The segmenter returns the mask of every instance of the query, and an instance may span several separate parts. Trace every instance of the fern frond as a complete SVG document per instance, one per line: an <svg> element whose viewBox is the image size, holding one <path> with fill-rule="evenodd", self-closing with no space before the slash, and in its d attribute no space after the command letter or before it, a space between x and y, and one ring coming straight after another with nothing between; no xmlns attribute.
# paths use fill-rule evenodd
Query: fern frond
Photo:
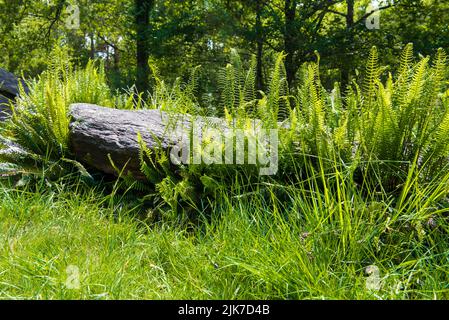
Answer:
<svg viewBox="0 0 449 320"><path fill-rule="evenodd" d="M378 54L378 50L374 45L370 51L366 67L366 71L363 90L364 88L365 107L370 108L374 101L376 90L376 86L378 81L379 75Z"/></svg>

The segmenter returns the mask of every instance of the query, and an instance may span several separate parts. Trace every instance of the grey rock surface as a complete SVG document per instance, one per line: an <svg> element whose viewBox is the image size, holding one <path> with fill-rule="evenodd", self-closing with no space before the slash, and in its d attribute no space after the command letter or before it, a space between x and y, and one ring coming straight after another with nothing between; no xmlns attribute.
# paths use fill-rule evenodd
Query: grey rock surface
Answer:
<svg viewBox="0 0 449 320"><path fill-rule="evenodd" d="M174 114L168 114L159 110L119 110L88 104L72 104L70 108L71 121L70 128L70 148L78 160L91 166L105 173L117 175L116 171L109 160L108 153L118 169L124 169L124 175L130 173L137 179L143 180L145 178L140 171L138 133L140 133L143 140L149 148L159 147L166 149L176 145L180 145L182 141L187 141L192 123L192 117L188 115ZM208 128L212 125L221 128L225 134L228 129L223 119L210 117L194 117L195 129L201 129L207 120Z"/></svg>
<svg viewBox="0 0 449 320"><path fill-rule="evenodd" d="M0 93L9 98L13 98L18 95L19 95L19 81L17 77L13 74L5 70L0 68ZM27 89L25 84L22 80L22 84L24 87L26 91Z"/></svg>
<svg viewBox="0 0 449 320"><path fill-rule="evenodd" d="M26 85L23 81L18 79L15 75L5 70L0 68L0 121L4 120L8 117L10 113L9 104L10 100L14 100L19 94L19 82L20 80L26 92L29 90Z"/></svg>

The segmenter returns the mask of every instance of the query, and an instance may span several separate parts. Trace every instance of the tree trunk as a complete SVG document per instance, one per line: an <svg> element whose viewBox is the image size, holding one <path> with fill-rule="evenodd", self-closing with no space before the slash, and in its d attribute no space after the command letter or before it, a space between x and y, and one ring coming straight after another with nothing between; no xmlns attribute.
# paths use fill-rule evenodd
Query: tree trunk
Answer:
<svg viewBox="0 0 449 320"><path fill-rule="evenodd" d="M354 0L346 0L347 4L346 22L347 44L345 47L344 59L342 59L341 72L341 84L342 92L345 92L345 90L350 81L350 70L349 72L351 66L350 61L352 61L351 52L352 52L352 48L354 44L354 36L353 32L354 22Z"/></svg>
<svg viewBox="0 0 449 320"><path fill-rule="evenodd" d="M290 89L295 79L296 67L294 56L295 52L295 36L294 23L296 15L296 0L285 0L284 14L285 16L284 39L284 50L287 55L285 61L286 74L289 87Z"/></svg>
<svg viewBox="0 0 449 320"><path fill-rule="evenodd" d="M256 76L256 85L257 89L262 91L264 90L263 69L263 34L261 17L262 5L261 0L257 0L256 5L256 23L255 27L256 39L257 52L256 59L257 57Z"/></svg>
<svg viewBox="0 0 449 320"><path fill-rule="evenodd" d="M137 49L136 58L137 63L136 78L136 87L138 91L146 93L149 88L149 74L150 72L148 64L149 54L149 33L148 27L150 12L154 4L154 0L135 0L135 13L136 35L136 51Z"/></svg>
<svg viewBox="0 0 449 320"><path fill-rule="evenodd" d="M78 160L89 165L94 168L108 174L118 175L117 171L109 160L109 156L120 171L124 168L123 175L130 173L135 179L146 180L140 169L139 152L140 148L137 138L139 132L143 140L149 148L161 148L166 150L173 146L178 145L180 141L189 141L192 121L194 121L196 129L201 133L201 128L213 126L226 134L229 129L225 120L220 118L206 117L197 117L193 120L190 115L170 114L155 109L149 110L122 110L103 107L87 104L72 104L70 108L71 121L70 128L70 149Z"/></svg>
<svg viewBox="0 0 449 320"><path fill-rule="evenodd" d="M119 73L120 71L120 52L118 48L118 46L117 46L113 48L114 52L113 56L114 60L114 68L115 72Z"/></svg>
<svg viewBox="0 0 449 320"><path fill-rule="evenodd" d="M204 146L202 142L203 135L210 137L208 133L213 133L211 140L221 139L220 146L223 141L226 146L223 154L213 152L215 160L209 163L242 163L256 163L256 158L250 158L250 151L243 135L240 140L243 144L237 142L235 127L222 118L194 116L186 114L167 113L157 109L135 110L122 110L109 108L88 104L72 104L70 108L71 119L69 141L70 149L77 160L105 173L117 176L130 174L137 180L146 180L145 175L141 172L140 153L140 144L138 138L139 133L143 142L150 149L157 149L167 152L172 170L177 170L177 164L184 163L207 163L203 155L208 153L211 145ZM276 149L272 149L274 143L277 149L277 136L265 137L266 132L260 120L254 118L249 129L259 137L257 144L268 143L264 148L270 147L271 166L263 169L275 169L277 158ZM278 123L278 127L289 128L289 123ZM201 146L205 153L197 152L197 146ZM232 148L228 148L228 143L232 143ZM248 150L246 159L244 150ZM234 158L234 143L236 148ZM273 174L268 172L260 174Z"/></svg>
<svg viewBox="0 0 449 320"><path fill-rule="evenodd" d="M92 33L91 32L89 36L90 38L90 59L93 60L95 59L95 47L94 34Z"/></svg>

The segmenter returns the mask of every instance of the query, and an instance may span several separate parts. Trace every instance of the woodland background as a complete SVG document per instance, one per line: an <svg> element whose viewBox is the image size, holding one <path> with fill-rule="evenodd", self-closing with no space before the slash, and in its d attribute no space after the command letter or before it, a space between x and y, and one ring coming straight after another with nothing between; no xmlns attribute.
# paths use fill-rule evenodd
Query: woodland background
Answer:
<svg viewBox="0 0 449 320"><path fill-rule="evenodd" d="M269 81L269 70L275 54L283 51L286 55L285 63L287 78L290 88L295 88L298 79L296 72L304 62L316 60L315 50L321 55L322 81L325 87L332 88L334 80L341 82L343 88L364 66L370 48L374 45L379 48L380 61L385 65L394 65L407 42L413 42L415 54L431 55L439 48L449 48L449 28L446 17L449 13L449 3L441 0L401 0L391 1L323 0L305 1L295 0L253 1L225 0L178 0L174 1L136 0L80 0L75 2L66 0L0 0L0 66L11 72L31 77L40 74L45 68L49 53L55 45L64 45L70 48L75 63L84 67L89 59L100 58L104 60L111 85L115 88L131 87L134 83L140 92L151 89L151 73L147 61L151 60L156 65L165 79L172 80L179 76L188 77L192 69L200 65L199 90L201 104L216 104L218 96L217 71L227 63L231 48L237 49L243 60L249 60L252 54L257 57L257 89L265 90ZM79 6L79 28L73 28L67 22L71 14L66 8L71 5ZM366 27L377 19L378 26Z"/></svg>

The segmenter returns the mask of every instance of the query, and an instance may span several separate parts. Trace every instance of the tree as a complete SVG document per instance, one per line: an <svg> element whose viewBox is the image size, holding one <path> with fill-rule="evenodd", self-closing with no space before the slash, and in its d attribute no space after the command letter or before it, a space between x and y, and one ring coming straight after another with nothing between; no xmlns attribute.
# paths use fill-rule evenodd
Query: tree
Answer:
<svg viewBox="0 0 449 320"><path fill-rule="evenodd" d="M255 39L257 49L256 52L257 61L256 74L256 86L258 90L264 90L263 67L263 51L264 39L262 25L262 10L264 5L262 0L256 0L255 10L256 12L255 31L255 35L256 41Z"/></svg>
<svg viewBox="0 0 449 320"><path fill-rule="evenodd" d="M149 88L149 74L150 72L148 62L150 56L149 39L149 22L150 12L154 5L154 0L135 0L135 14L136 36L136 60L137 64L136 75L136 87L138 91L146 93Z"/></svg>
<svg viewBox="0 0 449 320"><path fill-rule="evenodd" d="M448 26L449 6L447 1L427 0L377 0L381 14L381 29L369 30L364 24L376 11L369 8L372 0L132 0L75 0L81 11L80 27L76 29L66 27L66 7L73 2L69 0L14 0L0 0L0 66L18 74L24 72L25 76L36 76L46 68L48 53L53 46L62 44L69 47L74 64L82 66L91 58L103 60L110 82L114 88L126 88L135 84L139 92L147 92L151 83L148 64L149 59L157 66L161 75L170 83L180 76L184 82L194 67L201 65L197 88L198 102L208 100L204 105L212 106L216 104L220 86L216 76L218 70L227 63L231 49L237 49L243 61L250 61L252 54L256 56L257 89L264 90L273 56L282 51L286 54L285 62L286 76L290 88L294 90L297 83L297 71L303 63L316 59L315 50L321 55L322 82L325 87L331 87L336 80L344 87L349 83L355 70L364 68L363 63L371 46L376 45L383 62L392 65L407 42L414 42L416 52L425 55L433 53L438 47L449 48L449 32ZM394 5L395 10L387 10Z"/></svg>
<svg viewBox="0 0 449 320"><path fill-rule="evenodd" d="M342 27L341 27L333 33L337 35L334 39L336 43L342 44L334 49L338 54L341 78L340 79L342 88L345 88L350 82L350 70L352 70L354 66L354 56L359 52L364 51L368 52L368 48L359 49L364 46L362 42L368 43L369 37L366 33L370 31L367 27L367 20L373 15L400 3L402 0L397 0L393 2L389 0L385 0L386 3L376 7L370 7L371 1L344 0L345 11L338 10L344 6L341 6L337 9L328 9L328 13L342 17L343 21ZM363 14L356 16L356 8L364 8ZM372 43L368 45L370 47L375 44Z"/></svg>
<svg viewBox="0 0 449 320"><path fill-rule="evenodd" d="M295 35L296 33L295 27L296 11L297 4L296 0L285 0L284 13L285 18L284 39L284 50L287 54L285 61L285 65L288 85L291 87L295 77L296 67L294 60L295 52L297 44Z"/></svg>

